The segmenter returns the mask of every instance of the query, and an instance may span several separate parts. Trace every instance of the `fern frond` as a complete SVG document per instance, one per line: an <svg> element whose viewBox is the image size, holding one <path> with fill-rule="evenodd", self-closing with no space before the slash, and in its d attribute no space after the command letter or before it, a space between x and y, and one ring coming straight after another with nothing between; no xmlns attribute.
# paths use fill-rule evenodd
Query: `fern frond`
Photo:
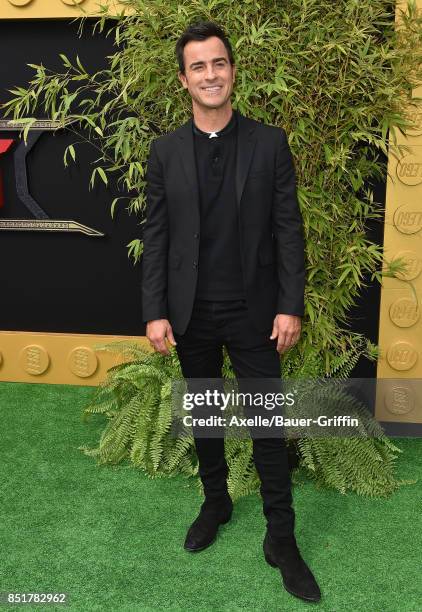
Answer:
<svg viewBox="0 0 422 612"><path fill-rule="evenodd" d="M108 420L97 448L79 447L85 454L96 459L99 464L119 462L126 458L151 478L167 477L179 474L195 478L199 493L203 495L203 487L198 475L198 462L193 436L185 433L177 435L177 418L172 409L181 398L181 387L173 383L183 379L176 351L171 347L169 356L149 352L135 344L117 342L103 347L135 358L108 369L106 380L95 391L84 411L84 417L93 414L104 414ZM416 482L411 480L395 480L394 471L397 454L402 452L384 434L379 425L364 406L337 382L348 376L365 347L360 337L354 337L342 355L331 356L328 365L318 352L308 349L303 355L298 348L279 366L286 380L291 379L298 386L300 398L309 413L320 414L320 406L324 406L324 414L334 416L340 412L358 418L359 424L350 437L298 437L295 441L300 460L298 467L292 472L292 482L299 482L302 475L314 481L316 486L332 488L343 494L349 491L362 495L379 497L389 495L398 487ZM260 483L253 459L253 444L251 439L225 438L225 456L229 468L228 489L233 499L259 491ZM234 378L233 369L225 352L224 370L227 383ZM286 408L286 416L294 416L294 408ZM323 380L332 375L336 377L329 380L328 387ZM291 441L297 437L290 432Z"/></svg>

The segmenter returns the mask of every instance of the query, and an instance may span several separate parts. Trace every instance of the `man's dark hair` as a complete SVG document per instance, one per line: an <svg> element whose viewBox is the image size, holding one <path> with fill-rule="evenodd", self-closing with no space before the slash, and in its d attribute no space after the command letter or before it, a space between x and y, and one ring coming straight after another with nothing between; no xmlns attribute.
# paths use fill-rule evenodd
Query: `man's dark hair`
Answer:
<svg viewBox="0 0 422 612"><path fill-rule="evenodd" d="M181 74L185 74L184 54L184 48L187 43L194 40L197 41L201 41L214 36L220 38L225 45L230 63L234 66L234 58L232 48L229 40L223 29L216 23L211 21L210 21L199 21L189 25L177 41L175 50Z"/></svg>

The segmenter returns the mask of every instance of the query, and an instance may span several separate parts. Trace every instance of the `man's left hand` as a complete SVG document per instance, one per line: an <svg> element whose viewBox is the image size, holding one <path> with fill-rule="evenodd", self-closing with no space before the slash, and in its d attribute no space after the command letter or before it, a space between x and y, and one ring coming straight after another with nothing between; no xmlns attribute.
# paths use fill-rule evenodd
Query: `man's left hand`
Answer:
<svg viewBox="0 0 422 612"><path fill-rule="evenodd" d="M301 318L300 316L284 314L277 314L274 320L272 333L270 339L278 338L277 347L277 351L281 354L296 344L299 339L301 330Z"/></svg>

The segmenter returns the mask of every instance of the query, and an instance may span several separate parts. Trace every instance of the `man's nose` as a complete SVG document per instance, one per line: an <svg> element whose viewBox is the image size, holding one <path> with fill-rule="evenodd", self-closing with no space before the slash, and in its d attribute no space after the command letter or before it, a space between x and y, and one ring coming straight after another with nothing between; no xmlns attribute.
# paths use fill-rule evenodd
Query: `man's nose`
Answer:
<svg viewBox="0 0 422 612"><path fill-rule="evenodd" d="M209 65L206 69L206 79L209 80L214 80L215 78L215 70L213 65Z"/></svg>

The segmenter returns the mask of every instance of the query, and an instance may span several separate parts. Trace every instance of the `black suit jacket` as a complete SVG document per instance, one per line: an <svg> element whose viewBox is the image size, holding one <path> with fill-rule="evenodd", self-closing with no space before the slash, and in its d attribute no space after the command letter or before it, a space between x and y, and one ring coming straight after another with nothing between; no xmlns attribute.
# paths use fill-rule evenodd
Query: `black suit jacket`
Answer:
<svg viewBox="0 0 422 612"><path fill-rule="evenodd" d="M242 270L251 323L260 331L271 331L274 317L279 313L303 315L305 275L303 227L296 192L296 181L294 164L284 129L264 124L237 113L238 121L237 156L235 184L239 221ZM175 333L184 334L191 317L199 270L198 265L201 234L199 194L191 119L183 126L154 140L151 145L146 174L146 218L143 233L142 276L142 318L144 322L167 317Z"/></svg>

